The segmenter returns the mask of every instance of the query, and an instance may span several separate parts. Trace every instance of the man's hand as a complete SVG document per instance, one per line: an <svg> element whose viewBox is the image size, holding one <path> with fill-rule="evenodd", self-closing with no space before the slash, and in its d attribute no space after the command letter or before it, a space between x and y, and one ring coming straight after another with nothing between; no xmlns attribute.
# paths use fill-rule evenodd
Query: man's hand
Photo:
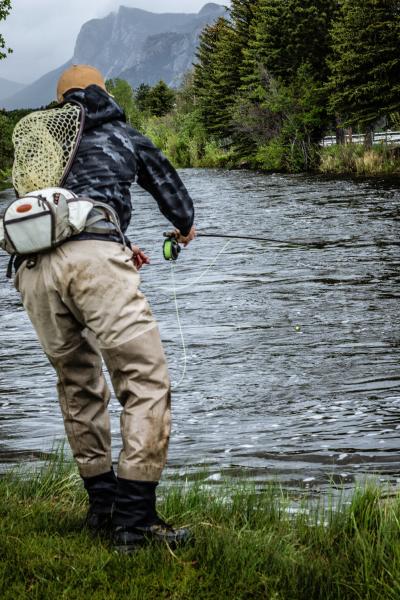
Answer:
<svg viewBox="0 0 400 600"><path fill-rule="evenodd" d="M140 270L144 264L150 264L150 260L148 256L142 251L140 249L138 246L133 246L132 244L131 248L133 253L133 255L132 259L137 270Z"/></svg>
<svg viewBox="0 0 400 600"><path fill-rule="evenodd" d="M196 235L196 230L195 226L192 226L191 230L187 236L183 236L178 229L175 230L174 235L179 243L184 245L186 248L191 241L195 239Z"/></svg>

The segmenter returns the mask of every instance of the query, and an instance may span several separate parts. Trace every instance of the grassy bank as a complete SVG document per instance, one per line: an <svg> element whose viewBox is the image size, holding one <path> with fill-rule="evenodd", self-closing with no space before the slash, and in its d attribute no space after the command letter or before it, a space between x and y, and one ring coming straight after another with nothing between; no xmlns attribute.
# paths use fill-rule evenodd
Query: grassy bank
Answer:
<svg viewBox="0 0 400 600"><path fill-rule="evenodd" d="M0 480L0 595L2 599L52 599L57 598L103 600L140 599L270 599L278 600L349 599L394 600L400 598L400 547L399 538L400 500L383 501L380 492L373 488L355 493L351 502L334 510L314 508L288 517L288 500L275 488L256 494L252 490L225 485L213 491L198 484L188 488L174 487L161 490L160 512L174 523L193 527L196 538L195 545L172 552L166 547L147 547L129 558L112 553L107 543L91 539L81 527L86 508L80 481L73 467L58 460L34 476L10 475Z"/></svg>
<svg viewBox="0 0 400 600"><path fill-rule="evenodd" d="M239 150L207 135L203 128L192 119L192 115L182 115L171 113L162 117L152 117L143 123L144 132L166 155L177 168L216 168L239 169L244 168L269 172L297 173L304 172L304 157L297 147L291 148L277 140L258 148L257 152L245 156L243 148ZM318 146L308 147L308 160L311 171L325 174L368 177L383 176L400 176L400 147L380 144L368 150L359 144L348 144L344 145L333 145L322 149Z"/></svg>
<svg viewBox="0 0 400 600"><path fill-rule="evenodd" d="M381 145L374 145L372 149L365 149L363 145L351 144L344 145L335 145L325 148L321 152L321 158L319 168L319 172L327 174L369 176L400 176L400 147Z"/></svg>

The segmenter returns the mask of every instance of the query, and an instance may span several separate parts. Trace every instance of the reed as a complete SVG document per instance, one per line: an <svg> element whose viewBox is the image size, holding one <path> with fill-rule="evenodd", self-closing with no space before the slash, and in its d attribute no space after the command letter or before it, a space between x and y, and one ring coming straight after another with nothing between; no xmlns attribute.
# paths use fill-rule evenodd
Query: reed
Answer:
<svg viewBox="0 0 400 600"><path fill-rule="evenodd" d="M400 175L400 151L398 147L385 145L376 145L371 149L366 149L363 145L349 144L344 145L334 145L321 150L320 157L319 171L328 174L345 174L361 176L396 176Z"/></svg>
<svg viewBox="0 0 400 600"><path fill-rule="evenodd" d="M305 498L297 511L290 510L294 499L274 485L260 491L245 483L238 485L228 481L214 487L207 485L203 478L192 484L170 483L161 487L159 511L166 520L191 527L195 535L195 544L173 551L165 546L147 546L132 556L121 556L113 552L107 540L92 539L82 528L86 502L79 477L71 464L60 454L33 475L17 471L0 479L0 595L2 599L52 599L56 598L101 600L208 599L328 600L332 599L393 600L400 598L400 499L396 496L388 500L379 488L371 485L354 491L350 499L343 496L339 503Z"/></svg>

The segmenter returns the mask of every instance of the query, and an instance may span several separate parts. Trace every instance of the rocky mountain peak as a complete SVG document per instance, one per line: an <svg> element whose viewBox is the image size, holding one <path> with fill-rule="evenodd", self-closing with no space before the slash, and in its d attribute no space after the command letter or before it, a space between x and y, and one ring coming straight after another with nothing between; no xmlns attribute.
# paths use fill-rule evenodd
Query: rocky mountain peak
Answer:
<svg viewBox="0 0 400 600"><path fill-rule="evenodd" d="M225 14L225 7L211 2L206 4L198 13L155 13L140 9L121 5L117 12L113 12L103 18L90 20L83 25L76 41L74 55L66 64L42 77L16 94L3 100L2 104L5 108L36 107L47 104L54 99L57 79L64 68L71 64L90 64L98 68L106 78L119 77L126 79L134 88L143 83L153 84L162 79L170 86L179 86L185 73L192 67L200 34L203 28Z"/></svg>

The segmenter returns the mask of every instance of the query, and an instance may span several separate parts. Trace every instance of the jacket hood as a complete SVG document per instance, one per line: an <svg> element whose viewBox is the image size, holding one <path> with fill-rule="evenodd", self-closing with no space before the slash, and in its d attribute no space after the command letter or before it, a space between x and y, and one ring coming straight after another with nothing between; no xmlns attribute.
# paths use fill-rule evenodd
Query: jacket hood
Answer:
<svg viewBox="0 0 400 600"><path fill-rule="evenodd" d="M85 110L85 120L84 131L108 122L116 120L121 121L127 121L123 110L109 94L97 85L91 85L84 89L77 89L67 93L64 97L65 102L72 101L78 102L84 106Z"/></svg>

